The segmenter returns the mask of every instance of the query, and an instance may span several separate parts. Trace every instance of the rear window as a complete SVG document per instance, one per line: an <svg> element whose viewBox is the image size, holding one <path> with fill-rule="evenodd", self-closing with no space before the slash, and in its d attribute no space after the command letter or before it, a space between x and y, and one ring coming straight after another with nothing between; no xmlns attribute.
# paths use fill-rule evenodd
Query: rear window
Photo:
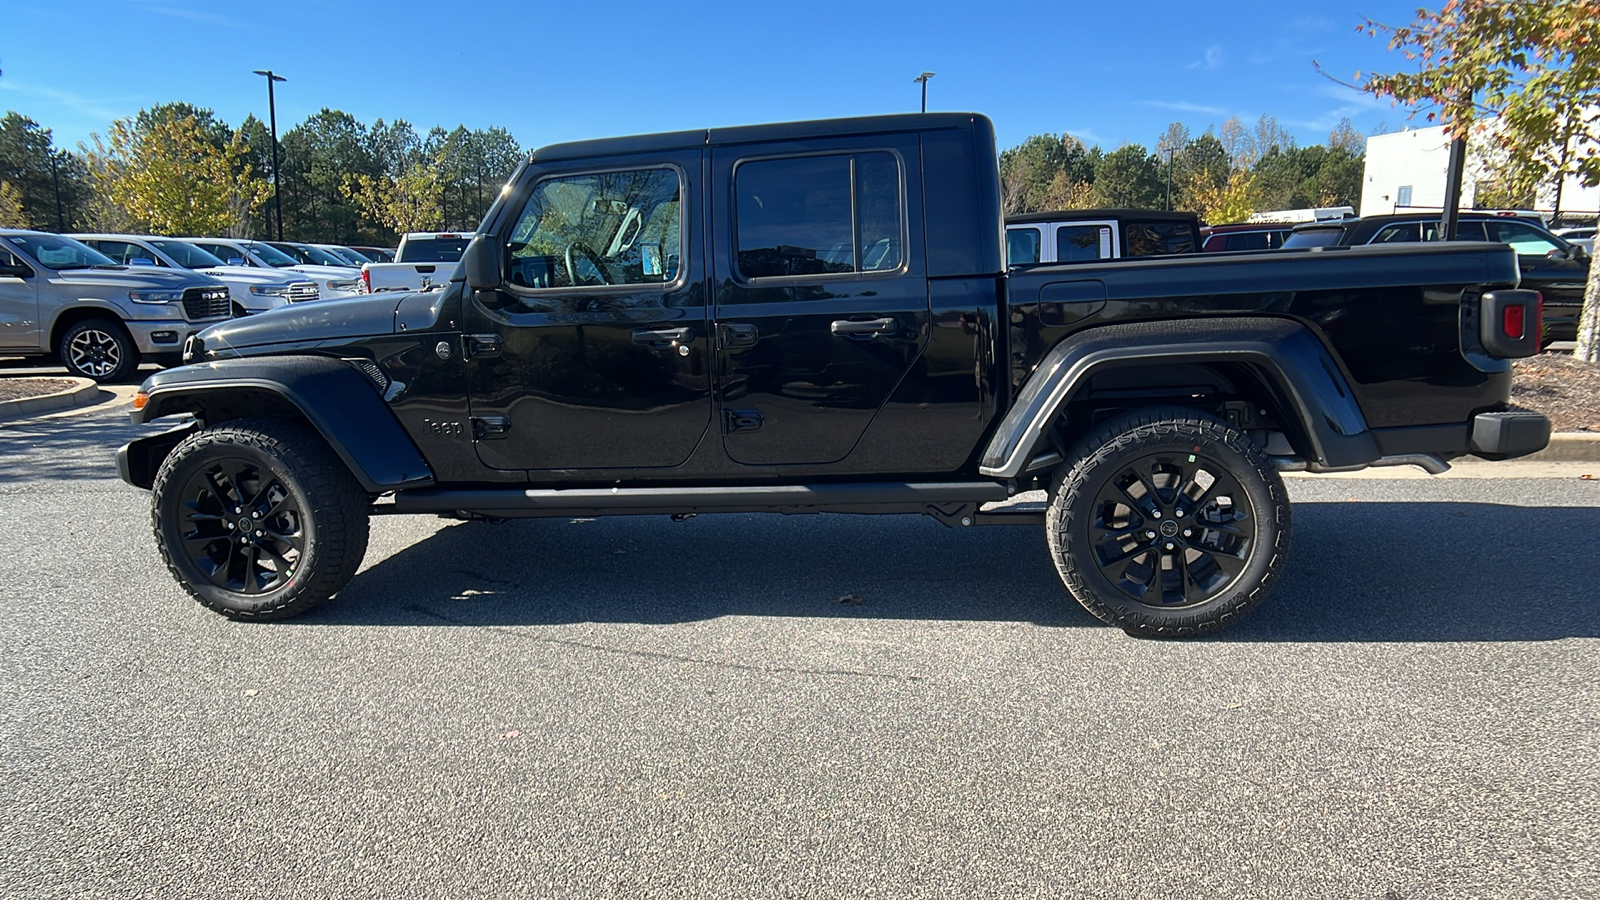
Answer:
<svg viewBox="0 0 1600 900"><path fill-rule="evenodd" d="M1124 228L1125 239L1124 256L1142 257L1193 253L1197 251L1196 231L1186 223L1129 223Z"/></svg>
<svg viewBox="0 0 1600 900"><path fill-rule="evenodd" d="M1326 229L1308 229L1294 231L1284 242L1281 248L1286 249L1337 246L1343 233L1343 228L1328 228Z"/></svg>
<svg viewBox="0 0 1600 900"><path fill-rule="evenodd" d="M460 237L406 240L396 261L410 263L447 262L452 263L459 261L471 239L469 235Z"/></svg>

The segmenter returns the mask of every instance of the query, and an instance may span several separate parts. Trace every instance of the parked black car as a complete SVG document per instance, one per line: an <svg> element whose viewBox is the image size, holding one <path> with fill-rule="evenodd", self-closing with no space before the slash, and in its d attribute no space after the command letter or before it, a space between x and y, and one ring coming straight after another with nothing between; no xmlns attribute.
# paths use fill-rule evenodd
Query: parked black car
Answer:
<svg viewBox="0 0 1600 900"><path fill-rule="evenodd" d="M121 477L152 492L155 543L179 582L205 606L243 620L292 616L328 599L358 571L372 514L420 513L479 518L730 512L926 514L952 526L1018 523L1041 526L1067 590L1093 614L1134 634L1182 637L1226 627L1261 600L1284 570L1292 520L1280 469L1335 470L1409 463L1442 472L1451 456L1516 457L1544 447L1550 430L1544 416L1509 410L1510 359L1537 352L1537 296L1517 289L1516 257L1504 245L1461 243L1360 248L1341 253L1189 254L1007 269L993 126L984 116L944 113L712 129L557 145L536 150L497 199L444 289L291 307L208 329L186 345L186 365L151 376L135 399L135 421L192 415L194 423L126 445L117 456ZM1049 492L1043 507L1004 503L1032 488ZM693 590L694 572L662 590Z"/></svg>
<svg viewBox="0 0 1600 900"><path fill-rule="evenodd" d="M1516 251L1522 277L1521 287L1540 292L1543 298L1544 343L1575 339L1590 265L1589 251L1519 217L1478 213L1462 213L1456 239L1466 241L1491 241L1508 244ZM1437 212L1371 216L1298 226L1283 247L1294 248L1420 243L1440 240L1440 218Z"/></svg>

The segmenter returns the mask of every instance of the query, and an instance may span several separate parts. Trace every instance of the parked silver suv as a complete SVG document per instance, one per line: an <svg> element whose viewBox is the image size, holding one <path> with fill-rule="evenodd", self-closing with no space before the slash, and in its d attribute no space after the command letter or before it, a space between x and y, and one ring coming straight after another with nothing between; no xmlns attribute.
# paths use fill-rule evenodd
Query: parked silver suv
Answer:
<svg viewBox="0 0 1600 900"><path fill-rule="evenodd" d="M0 355L37 356L57 355L70 372L105 383L133 377L142 357L177 358L186 337L232 315L228 288L217 280L189 270L122 266L80 242L57 235L35 231L0 229Z"/></svg>

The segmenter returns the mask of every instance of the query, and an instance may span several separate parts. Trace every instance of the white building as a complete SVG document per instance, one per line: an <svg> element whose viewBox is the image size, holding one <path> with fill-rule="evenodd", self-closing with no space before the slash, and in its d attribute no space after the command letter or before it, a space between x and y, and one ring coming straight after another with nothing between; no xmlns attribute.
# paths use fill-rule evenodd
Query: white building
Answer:
<svg viewBox="0 0 1600 900"><path fill-rule="evenodd" d="M1420 209L1442 209L1446 190L1449 155L1449 144L1443 125L1368 137L1360 212L1364 216ZM1571 215L1587 213L1590 219L1600 210L1600 187L1583 187L1576 178L1568 178L1560 193L1559 212ZM1475 154L1469 153L1467 169L1463 178L1461 208L1475 208L1476 182L1483 173L1484 163ZM1557 211L1555 187L1553 183L1537 195L1536 210L1554 215Z"/></svg>

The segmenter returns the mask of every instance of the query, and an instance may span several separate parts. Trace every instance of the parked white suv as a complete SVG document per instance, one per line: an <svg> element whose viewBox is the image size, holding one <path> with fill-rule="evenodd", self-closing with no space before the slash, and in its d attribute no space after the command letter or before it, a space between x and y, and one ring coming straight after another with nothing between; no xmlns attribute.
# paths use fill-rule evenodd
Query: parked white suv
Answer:
<svg viewBox="0 0 1600 900"><path fill-rule="evenodd" d="M258 313L289 304L319 299L319 290L315 282L288 271L226 264L212 254L186 241L156 236L104 234L74 234L68 236L87 244L119 263L130 266L147 265L171 268L187 268L217 279L229 287L234 315L241 316Z"/></svg>
<svg viewBox="0 0 1600 900"><path fill-rule="evenodd" d="M316 283L321 299L331 299L362 294L359 271L351 267L337 267L304 264L263 241L227 238L185 237L181 239L202 249L231 265L235 264L270 269L288 269L306 274Z"/></svg>
<svg viewBox="0 0 1600 900"><path fill-rule="evenodd" d="M122 266L91 247L67 237L28 230L0 229L0 355L41 356L57 355L71 373L105 383L133 377L143 357L176 360L187 337L216 322L232 318L228 288L217 280L188 269Z"/></svg>

